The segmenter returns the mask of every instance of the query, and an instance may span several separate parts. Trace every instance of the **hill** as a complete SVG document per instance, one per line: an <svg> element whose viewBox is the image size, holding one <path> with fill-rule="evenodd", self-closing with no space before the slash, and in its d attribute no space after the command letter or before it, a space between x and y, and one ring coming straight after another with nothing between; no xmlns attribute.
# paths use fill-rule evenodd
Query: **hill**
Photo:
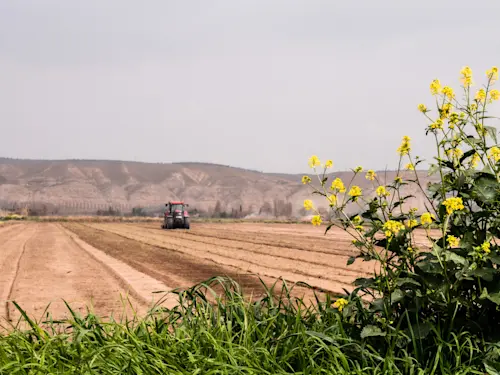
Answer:
<svg viewBox="0 0 500 375"><path fill-rule="evenodd" d="M299 215L303 200L311 197L309 188L300 183L302 175L266 173L227 166L193 162L164 164L122 161L86 160L29 160L0 158L0 208L45 205L50 213L69 214L90 214L113 207L123 212L129 212L135 207L143 207L158 212L169 199L182 199L189 203L192 208L205 211L212 211L218 205L224 211L241 210L247 214L256 214L272 210L276 200L281 200L290 207L293 215ZM413 187L405 192L417 195L412 204L422 209L424 198L421 193ZM366 190L373 190L370 182L359 175L354 182ZM352 177L352 172L339 172L334 175L339 176L347 183ZM418 172L423 183L429 182L426 172ZM387 172L386 180L393 181L396 172ZM324 199L318 198L312 199L320 206L326 206Z"/></svg>

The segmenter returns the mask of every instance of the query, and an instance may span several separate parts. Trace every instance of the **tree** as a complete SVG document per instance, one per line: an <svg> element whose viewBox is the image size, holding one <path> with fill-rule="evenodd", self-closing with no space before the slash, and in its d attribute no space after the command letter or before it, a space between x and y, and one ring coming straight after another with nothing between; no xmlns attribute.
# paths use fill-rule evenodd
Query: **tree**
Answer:
<svg viewBox="0 0 500 375"><path fill-rule="evenodd" d="M217 200L217 201L214 208L213 216L216 217L220 217L222 211L221 204L219 200Z"/></svg>
<svg viewBox="0 0 500 375"><path fill-rule="evenodd" d="M132 208L132 216L146 216L146 211L145 213L144 208L140 207L136 207Z"/></svg>
<svg viewBox="0 0 500 375"><path fill-rule="evenodd" d="M271 214L273 211L273 209L270 203L268 202L264 202L264 203L260 209L259 214Z"/></svg>

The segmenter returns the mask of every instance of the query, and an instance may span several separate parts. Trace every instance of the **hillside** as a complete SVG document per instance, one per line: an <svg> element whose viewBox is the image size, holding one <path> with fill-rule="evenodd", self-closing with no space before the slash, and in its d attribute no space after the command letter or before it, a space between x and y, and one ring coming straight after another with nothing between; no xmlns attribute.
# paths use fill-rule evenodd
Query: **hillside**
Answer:
<svg viewBox="0 0 500 375"><path fill-rule="evenodd" d="M0 208L45 205L49 207L48 211L61 214L92 213L112 207L128 212L139 206L158 211L170 199L182 199L190 203L191 207L207 211L213 210L218 200L223 210L230 211L241 207L246 214L258 213L265 204L272 206L276 198L292 204L294 216L299 213L304 199L311 197L309 189L301 184L301 175L277 174L265 173L226 166L201 163L176 163L170 164L92 160L24 160L0 158ZM407 192L418 196L412 204L423 209L423 196L413 188ZM354 181L365 190L370 188L371 183L360 176ZM353 174L349 172L334 173L348 183ZM419 172L423 184L429 180L425 172ZM392 181L396 172L388 172L387 179ZM325 206L324 200L316 198L318 205Z"/></svg>

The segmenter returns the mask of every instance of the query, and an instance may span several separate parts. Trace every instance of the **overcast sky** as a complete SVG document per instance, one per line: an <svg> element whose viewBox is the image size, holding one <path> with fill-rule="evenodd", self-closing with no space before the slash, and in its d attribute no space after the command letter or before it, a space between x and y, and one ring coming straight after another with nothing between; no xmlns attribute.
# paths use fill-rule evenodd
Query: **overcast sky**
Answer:
<svg viewBox="0 0 500 375"><path fill-rule="evenodd" d="M133 1L129 0L0 0L0 156L50 159L83 158L164 162L193 161L217 163L265 171L298 173L307 171L307 159L312 154L333 159L336 169L343 170L358 165L378 169L394 166L397 159L395 151L403 134L414 138L414 150L427 159L433 155L432 143L425 136L425 121L415 108L421 102L432 105L429 84L434 77L458 89L460 67L470 65L478 80L484 83L485 71L493 65L500 65L500 1L424 0L417 1L221 0L176 1L160 0Z"/></svg>

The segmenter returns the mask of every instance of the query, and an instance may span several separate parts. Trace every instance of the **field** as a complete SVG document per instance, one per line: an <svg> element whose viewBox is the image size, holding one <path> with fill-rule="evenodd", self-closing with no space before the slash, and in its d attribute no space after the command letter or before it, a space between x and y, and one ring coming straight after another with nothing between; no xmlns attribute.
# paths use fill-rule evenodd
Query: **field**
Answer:
<svg viewBox="0 0 500 375"><path fill-rule="evenodd" d="M77 311L85 313L86 306L91 306L96 314L103 316L130 314L132 306L141 315L162 296L154 291L166 292L176 288L186 288L215 276L229 276L240 283L245 293L258 297L263 290L259 277L269 285L284 279L290 286L298 282L305 282L320 292L342 293L344 288L349 290L355 277L370 274L372 265L358 261L353 266L346 266L347 258L354 254L348 236L343 233L332 231L325 236L322 229L298 224L215 223L196 223L190 231L163 231L157 223L45 223L24 222L0 227L0 242L3 246L0 258L0 290L2 303L1 318L15 323L21 315L11 301L15 301L35 319L41 319L48 305L53 319L67 318L69 313L63 298ZM294 296L313 300L312 289L296 286L293 290ZM175 303L174 294L161 303L168 307Z"/></svg>

